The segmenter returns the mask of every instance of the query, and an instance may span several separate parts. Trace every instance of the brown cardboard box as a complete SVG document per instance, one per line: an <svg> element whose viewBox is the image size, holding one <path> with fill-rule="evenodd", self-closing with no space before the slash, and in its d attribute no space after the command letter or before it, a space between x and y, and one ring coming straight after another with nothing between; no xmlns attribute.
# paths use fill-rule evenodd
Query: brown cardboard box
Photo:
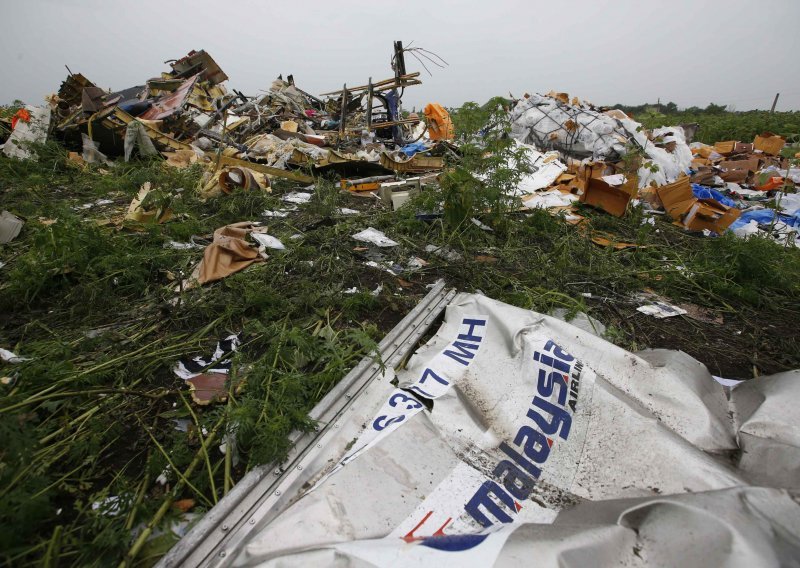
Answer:
<svg viewBox="0 0 800 568"><path fill-rule="evenodd" d="M721 141L715 143L714 148L718 153L724 156L729 155L734 152L736 141Z"/></svg>
<svg viewBox="0 0 800 568"><path fill-rule="evenodd" d="M657 188L657 193L659 198L663 204L666 211L674 220L678 220L682 214L689 210L693 200L695 200L692 193L689 177L682 177L674 182Z"/></svg>
<svg viewBox="0 0 800 568"><path fill-rule="evenodd" d="M751 172L758 171L760 162L758 158L752 158L745 160L733 160L720 162L718 166L724 170L719 175L724 181L729 182L741 183L747 179Z"/></svg>
<svg viewBox="0 0 800 568"><path fill-rule="evenodd" d="M690 230L699 231L706 229L720 234L737 219L741 212L734 208L729 208L714 200L708 199L698 199L693 196L689 178L684 176L675 182L658 188L657 193L670 217Z"/></svg>
<svg viewBox="0 0 800 568"><path fill-rule="evenodd" d="M603 210L617 217L621 217L626 213L628 202L638 194L638 176L630 176L622 186L612 186L599 177L595 177L596 170L602 172L604 168L597 168L587 167L584 173L586 184L584 191L580 196L580 201Z"/></svg>
<svg viewBox="0 0 800 568"><path fill-rule="evenodd" d="M736 142L734 149L734 153L737 154L745 153L748 154L753 152L754 148L753 144L751 143Z"/></svg>
<svg viewBox="0 0 800 568"><path fill-rule="evenodd" d="M705 185L713 184L715 175L715 171L712 167L708 166L700 166L696 168L696 173L692 174L690 178L691 183L697 183Z"/></svg>
<svg viewBox="0 0 800 568"><path fill-rule="evenodd" d="M649 203L652 208L658 210L664 208L663 204L658 196L656 188L652 187L646 187L640 189L638 193L638 198L643 201Z"/></svg>
<svg viewBox="0 0 800 568"><path fill-rule="evenodd" d="M745 182L750 174L747 170L737 169L733 169L724 172L720 172L719 176L723 181L728 182L737 183L741 183Z"/></svg>
<svg viewBox="0 0 800 568"><path fill-rule="evenodd" d="M743 160L731 160L723 161L718 164L720 168L729 170L736 169L742 169L753 172L758 171L760 164L759 158L754 157Z"/></svg>
<svg viewBox="0 0 800 568"><path fill-rule="evenodd" d="M763 151L765 153L771 155L779 155L785 144L785 139L777 135L767 132L755 137L754 144L754 149Z"/></svg>
<svg viewBox="0 0 800 568"><path fill-rule="evenodd" d="M693 153L699 156L704 159L708 159L712 152L716 151L714 147L706 145L704 145L697 148L693 149Z"/></svg>
<svg viewBox="0 0 800 568"><path fill-rule="evenodd" d="M705 229L721 234L740 216L741 210L734 208L728 208L715 200L709 199L700 199L692 207L686 215L683 221L684 226L688 229L694 231L701 231Z"/></svg>

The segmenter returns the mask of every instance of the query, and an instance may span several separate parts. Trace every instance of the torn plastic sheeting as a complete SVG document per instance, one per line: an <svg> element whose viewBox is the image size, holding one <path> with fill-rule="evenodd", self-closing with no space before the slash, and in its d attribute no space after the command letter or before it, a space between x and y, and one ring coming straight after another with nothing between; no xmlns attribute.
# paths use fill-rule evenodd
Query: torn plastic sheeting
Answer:
<svg viewBox="0 0 800 568"><path fill-rule="evenodd" d="M428 151L428 145L423 142L414 142L414 143L406 145L400 148L401 152L410 158L411 157L418 153Z"/></svg>
<svg viewBox="0 0 800 568"><path fill-rule="evenodd" d="M0 359L4 362L14 364L18 364L30 360L30 358L22 357L17 355L13 352L2 348L0 348Z"/></svg>
<svg viewBox="0 0 800 568"><path fill-rule="evenodd" d="M524 148L529 161L532 173L524 175L517 185L515 189L514 195L522 195L529 194L553 185L558 177L567 170L567 166L557 159L557 154L554 152L544 154L538 151L535 147L515 140L515 149L519 149ZM514 165L509 164L510 167Z"/></svg>
<svg viewBox="0 0 800 568"><path fill-rule="evenodd" d="M252 232L251 235L253 239L261 245L267 248L278 250L283 250L287 247L277 238L273 236L269 235L265 233L260 233Z"/></svg>
<svg viewBox="0 0 800 568"><path fill-rule="evenodd" d="M352 238L358 241L365 242L381 247L392 247L399 246L399 243L389 238L382 232L369 226L368 228L353 235Z"/></svg>
<svg viewBox="0 0 800 568"><path fill-rule="evenodd" d="M777 171L782 177L790 179L794 184L800 185L800 167L790 167L787 169Z"/></svg>
<svg viewBox="0 0 800 568"><path fill-rule="evenodd" d="M560 207L569 207L580 198L576 195L569 193L565 193L556 188L549 191L534 193L522 198L523 205L527 208L532 209L538 208L545 209Z"/></svg>
<svg viewBox="0 0 800 568"><path fill-rule="evenodd" d="M777 192L775 196L775 201L785 214L791 216L797 216L800 211L800 193L789 194L781 192Z"/></svg>
<svg viewBox="0 0 800 568"><path fill-rule="evenodd" d="M652 316L658 319L663 319L668 317L672 317L680 315L684 315L688 312L684 309L661 301L655 301L651 303L637 308L637 311L646 315Z"/></svg>
<svg viewBox="0 0 800 568"><path fill-rule="evenodd" d="M448 308L444 325L399 374L399 389L391 386L392 372L370 387L323 442L328 453L309 463L248 542L227 551L234 566L318 564L332 561L374 565L483 566L532 558L571 559L570 565L629 563L633 565L720 565L740 561L786 565L799 555L800 507L785 490L800 487L800 443L793 428L799 418L797 407L787 402L800 396L800 371L750 381L734 388L730 401L702 364L681 352L654 350L633 354L569 324L476 295L459 294ZM760 461L738 456L737 439ZM756 470L762 488L749 485ZM434 400L431 411L417 396Z"/></svg>
<svg viewBox="0 0 800 568"><path fill-rule="evenodd" d="M624 174L614 174L608 175L601 176L601 179L609 185L612 186L620 186L624 184L627 180Z"/></svg>
<svg viewBox="0 0 800 568"><path fill-rule="evenodd" d="M754 220L750 220L737 225L732 225L728 228L735 236L746 239L753 235L760 234L759 223Z"/></svg>
<svg viewBox="0 0 800 568"><path fill-rule="evenodd" d="M296 207L289 209L271 210L267 210L263 211L261 215L264 217L273 218L284 218L288 216L292 212L297 211Z"/></svg>
<svg viewBox="0 0 800 568"><path fill-rule="evenodd" d="M21 159L38 159L28 146L32 144L40 144L46 142L48 135L51 117L51 112L49 107L26 106L25 109L30 116L29 120L18 120L1 150L6 156Z"/></svg>
<svg viewBox="0 0 800 568"><path fill-rule="evenodd" d="M754 221L760 225L766 225L778 221L782 222L793 227L800 227L800 214L791 215L781 214L772 209L765 208L763 209L755 209L742 212L739 218L730 225L729 230L734 231Z"/></svg>
<svg viewBox="0 0 800 568"><path fill-rule="evenodd" d="M728 207L736 207L738 203L713 188L704 186L699 184L691 184L693 196L699 199L713 199Z"/></svg>
<svg viewBox="0 0 800 568"><path fill-rule="evenodd" d="M108 165L109 163L107 156L100 151L94 141L87 135L82 133L81 135L82 141L82 159L88 164L102 163Z"/></svg>
<svg viewBox="0 0 800 568"><path fill-rule="evenodd" d="M158 153L143 124L136 119L127 124L124 141L124 158L126 162L130 161L134 148L138 150L139 155L144 157L157 155Z"/></svg>
<svg viewBox="0 0 800 568"><path fill-rule="evenodd" d="M789 225L777 219L768 223L760 223L754 220L750 221L744 225L740 225L732 229L732 233L737 237L746 239L754 235L770 239L783 246L792 246L800 248L800 227Z"/></svg>
<svg viewBox="0 0 800 568"><path fill-rule="evenodd" d="M463 261L463 255L462 255L448 246L439 246L431 244L426 245L424 250L448 261L453 262L458 262Z"/></svg>
<svg viewBox="0 0 800 568"><path fill-rule="evenodd" d="M685 141L684 131L677 127L667 127L657 128L652 131L652 136L656 138L668 135L675 139L675 144L672 151L659 147L649 139L639 123L629 118L625 118L620 121L629 135L644 151L648 159L659 167L655 172L645 164L638 170L639 188L647 187L653 183L659 186L672 182L690 170L692 159L692 153Z"/></svg>

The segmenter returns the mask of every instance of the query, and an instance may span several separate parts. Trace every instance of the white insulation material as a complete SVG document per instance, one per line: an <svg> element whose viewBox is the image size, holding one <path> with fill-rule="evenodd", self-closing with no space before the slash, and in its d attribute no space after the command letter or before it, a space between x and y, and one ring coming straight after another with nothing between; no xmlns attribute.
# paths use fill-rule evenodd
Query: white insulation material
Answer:
<svg viewBox="0 0 800 568"><path fill-rule="evenodd" d="M237 566L429 566L433 567L538 566L796 566L800 557L800 506L792 490L800 490L800 371L743 381L727 393L702 364L682 352L659 350L631 353L562 320L507 305L479 295L459 294L450 304L439 332L395 375L392 370L362 393L322 443L319 456L307 467L243 545L231 550L225 562Z"/></svg>
<svg viewBox="0 0 800 568"><path fill-rule="evenodd" d="M46 142L51 119L51 112L49 108L44 106L25 106L31 118L27 121L22 119L18 120L14 129L2 147L2 151L6 156L21 159L38 159L29 146L33 144L41 144Z"/></svg>
<svg viewBox="0 0 800 568"><path fill-rule="evenodd" d="M683 130L679 127L664 127L653 130L649 139L641 124L618 111L600 112L584 104L576 105L568 104L551 97L535 94L519 101L511 112L512 136L521 143L534 145L539 151L557 150L572 158L599 161L615 161L626 154L630 145L638 146L645 154L646 162L639 171L639 187L668 184L690 168L692 159L691 149L687 144Z"/></svg>

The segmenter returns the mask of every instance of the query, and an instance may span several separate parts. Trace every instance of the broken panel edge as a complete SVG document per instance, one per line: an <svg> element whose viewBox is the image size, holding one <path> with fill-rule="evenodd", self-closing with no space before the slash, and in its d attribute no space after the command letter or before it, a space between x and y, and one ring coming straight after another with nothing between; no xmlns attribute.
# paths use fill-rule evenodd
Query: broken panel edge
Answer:
<svg viewBox="0 0 800 568"><path fill-rule="evenodd" d="M309 417L321 425L314 432L306 433L295 431L290 436L292 448L284 462L261 465L248 472L184 537L180 539L158 563L157 568L224 564L226 557L233 559L225 550L236 550L257 523L256 512L265 510L275 493L275 488L289 482L299 474L296 463L317 453L317 442L346 410L355 403L368 386L382 374L380 365L373 356L367 355L309 412ZM379 343L380 359L387 368L393 368L410 355L420 340L437 320L456 293L455 289L446 289L444 280L439 280L425 297Z"/></svg>

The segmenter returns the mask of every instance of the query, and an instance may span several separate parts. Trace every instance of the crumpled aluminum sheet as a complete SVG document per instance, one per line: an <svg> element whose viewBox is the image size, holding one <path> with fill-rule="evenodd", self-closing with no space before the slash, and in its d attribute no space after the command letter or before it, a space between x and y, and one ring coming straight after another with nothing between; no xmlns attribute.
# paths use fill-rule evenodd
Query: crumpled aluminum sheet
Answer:
<svg viewBox="0 0 800 568"><path fill-rule="evenodd" d="M397 386L381 380L362 395L320 456L245 544L228 554L234 566L523 566L649 565L668 566L797 566L800 560L800 412L800 370L746 381L731 389L716 382L702 364L681 352L654 349L633 354L567 322L475 295L459 293L447 309L446 318L438 332L397 375Z"/></svg>

